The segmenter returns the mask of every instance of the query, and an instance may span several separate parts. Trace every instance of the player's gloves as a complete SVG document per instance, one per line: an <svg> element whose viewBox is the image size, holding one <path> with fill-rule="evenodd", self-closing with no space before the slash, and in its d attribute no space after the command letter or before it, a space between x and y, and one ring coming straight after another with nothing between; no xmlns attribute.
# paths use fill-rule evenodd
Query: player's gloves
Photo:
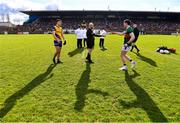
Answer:
<svg viewBox="0 0 180 123"><path fill-rule="evenodd" d="M63 45L66 45L66 41L65 39Z"/></svg>

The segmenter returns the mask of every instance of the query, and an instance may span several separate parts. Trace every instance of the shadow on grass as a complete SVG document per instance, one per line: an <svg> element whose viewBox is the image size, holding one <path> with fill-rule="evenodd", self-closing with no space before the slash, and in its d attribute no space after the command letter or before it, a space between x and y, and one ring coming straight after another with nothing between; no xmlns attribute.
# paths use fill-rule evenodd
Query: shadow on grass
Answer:
<svg viewBox="0 0 180 123"><path fill-rule="evenodd" d="M172 53L170 54L178 55L179 55L179 54L175 52L176 53Z"/></svg>
<svg viewBox="0 0 180 123"><path fill-rule="evenodd" d="M16 103L16 101L22 98L36 87L45 81L53 77L53 74L51 74L48 78L48 76L52 71L53 69L56 65L51 64L45 72L41 74L36 77L31 81L24 87L13 94L6 99L4 103L4 107L0 109L0 118L2 118L13 108Z"/></svg>
<svg viewBox="0 0 180 123"><path fill-rule="evenodd" d="M68 53L69 56L72 57L77 54L79 54L83 52L84 48L79 48L78 50L78 48Z"/></svg>
<svg viewBox="0 0 180 123"><path fill-rule="evenodd" d="M125 75L125 80L129 87L132 92L136 95L137 99L137 100L131 102L127 102L122 100L120 100L121 105L124 105L122 106L126 108L130 108L134 107L137 108L141 108L145 111L152 122L168 122L168 121L161 111L160 110L156 105L155 103L144 89L134 82L133 79L134 78L138 76L140 76L140 74L139 74L134 70L133 69L134 74L133 75L129 75L129 74L126 70Z"/></svg>
<svg viewBox="0 0 180 123"><path fill-rule="evenodd" d="M90 78L90 74L91 70L90 65L87 61L86 64L86 70L84 70L76 87L76 97L77 99L75 103L74 109L78 111L82 111L85 105L86 95L90 93L98 94L103 96L107 96L110 95L106 92L103 92L99 90L93 89L88 89L89 83L91 82Z"/></svg>
<svg viewBox="0 0 180 123"><path fill-rule="evenodd" d="M144 56L139 53L135 53L142 61L146 62L151 65L155 67L157 67L157 65L155 61L150 58ZM134 52L133 51L133 53L134 53Z"/></svg>

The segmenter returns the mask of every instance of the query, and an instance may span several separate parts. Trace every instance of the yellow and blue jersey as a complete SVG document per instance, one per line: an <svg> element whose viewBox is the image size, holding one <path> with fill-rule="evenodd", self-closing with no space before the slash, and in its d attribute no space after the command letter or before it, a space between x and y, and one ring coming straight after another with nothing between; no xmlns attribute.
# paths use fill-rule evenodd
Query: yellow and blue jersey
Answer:
<svg viewBox="0 0 180 123"><path fill-rule="evenodd" d="M63 32L62 27L58 26L54 26L52 29L52 31L55 31L55 36L61 40L62 41L63 40L62 35L62 30ZM56 38L53 39L56 40Z"/></svg>

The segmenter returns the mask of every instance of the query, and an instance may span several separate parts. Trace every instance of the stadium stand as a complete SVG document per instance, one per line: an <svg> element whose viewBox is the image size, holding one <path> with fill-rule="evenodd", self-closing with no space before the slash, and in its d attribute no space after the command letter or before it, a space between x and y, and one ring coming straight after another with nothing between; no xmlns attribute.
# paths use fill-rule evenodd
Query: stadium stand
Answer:
<svg viewBox="0 0 180 123"><path fill-rule="evenodd" d="M29 20L23 23L25 24L21 25L19 25L14 28L11 28L5 29L10 33L26 32L33 33L38 33L51 32L51 29L57 18L61 18L63 21L63 27L68 33L68 30L73 30L77 28L79 24L83 21L90 22L94 22L96 29L107 28L107 27L111 30L116 31L120 31L124 30L122 24L123 20L127 18L132 20L132 22L136 23L141 32L141 33L148 34L167 34L176 33L176 31L180 29L180 12L163 12L133 11L22 11L22 13L29 15Z"/></svg>

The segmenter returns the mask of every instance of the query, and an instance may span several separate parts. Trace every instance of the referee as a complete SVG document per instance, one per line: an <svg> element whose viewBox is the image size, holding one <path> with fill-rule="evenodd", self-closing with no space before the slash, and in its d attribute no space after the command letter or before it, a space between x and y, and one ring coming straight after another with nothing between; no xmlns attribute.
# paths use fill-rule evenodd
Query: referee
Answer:
<svg viewBox="0 0 180 123"><path fill-rule="evenodd" d="M133 40L132 44L131 53L135 47L136 51L137 49L137 53L139 53L140 50L138 48L136 44L137 41L139 36L139 29L137 28L137 24L133 24L133 30L135 37L134 42Z"/></svg>
<svg viewBox="0 0 180 123"><path fill-rule="evenodd" d="M89 63L94 63L91 58L91 55L94 48L94 43L95 39L94 36L101 37L101 35L98 35L93 33L94 25L92 22L88 24L90 25L89 26L86 34L87 36L87 45L88 53L86 59L87 59Z"/></svg>

